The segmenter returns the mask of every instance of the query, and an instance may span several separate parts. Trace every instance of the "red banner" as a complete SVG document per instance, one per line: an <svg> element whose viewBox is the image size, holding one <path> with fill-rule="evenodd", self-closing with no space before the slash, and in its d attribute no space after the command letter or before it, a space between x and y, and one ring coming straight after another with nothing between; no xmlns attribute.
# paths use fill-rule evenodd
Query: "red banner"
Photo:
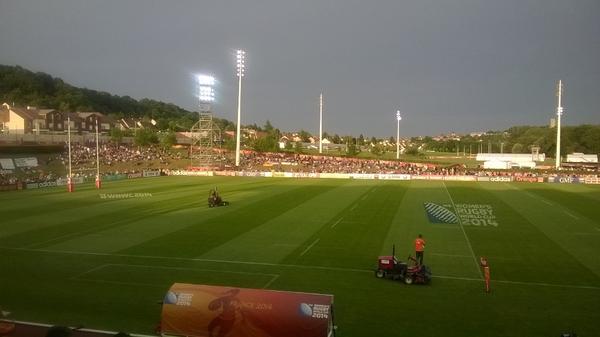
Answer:
<svg viewBox="0 0 600 337"><path fill-rule="evenodd" d="M239 288L175 283L170 289L163 302L161 326L161 333L168 334L203 337L208 336L239 337L326 337L333 326L332 315L333 296L329 295Z"/></svg>

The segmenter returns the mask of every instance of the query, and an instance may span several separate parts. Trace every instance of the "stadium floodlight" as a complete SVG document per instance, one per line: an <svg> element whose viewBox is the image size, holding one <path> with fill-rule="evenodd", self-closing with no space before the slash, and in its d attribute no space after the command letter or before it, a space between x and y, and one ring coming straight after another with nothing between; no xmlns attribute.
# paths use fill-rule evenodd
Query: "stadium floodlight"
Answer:
<svg viewBox="0 0 600 337"><path fill-rule="evenodd" d="M67 186L68 192L73 192L72 170L72 163L71 142L71 130L70 126L71 126L70 116L67 112L67 123L68 145L68 169Z"/></svg>
<svg viewBox="0 0 600 337"><path fill-rule="evenodd" d="M199 92L198 90L198 96L201 103L209 103L215 101L215 94L213 88L216 82L215 77L208 75L195 75L198 83Z"/></svg>
<svg viewBox="0 0 600 337"><path fill-rule="evenodd" d="M241 124L241 104L242 78L245 73L245 51L240 49L236 53L236 68L238 80L238 95L237 118L237 122L236 145L236 153L235 164L238 168L240 164L240 150Z"/></svg>
<svg viewBox="0 0 600 337"><path fill-rule="evenodd" d="M214 86L216 82L215 78L213 76L200 74L198 75L196 75L197 81L199 85L212 86Z"/></svg>
<svg viewBox="0 0 600 337"><path fill-rule="evenodd" d="M557 170L560 168L561 152L561 117L563 113L562 100L562 90L563 92L562 80L559 80L557 88L557 125L556 156L555 167Z"/></svg>
<svg viewBox="0 0 600 337"><path fill-rule="evenodd" d="M396 147L396 159L399 159L399 125L401 118L400 110L397 110L396 114L397 124L397 128Z"/></svg>
<svg viewBox="0 0 600 337"><path fill-rule="evenodd" d="M322 151L322 145L323 131L322 127L323 123L323 94L321 91L319 102L320 110L319 108L320 113L319 126L319 152L321 155Z"/></svg>

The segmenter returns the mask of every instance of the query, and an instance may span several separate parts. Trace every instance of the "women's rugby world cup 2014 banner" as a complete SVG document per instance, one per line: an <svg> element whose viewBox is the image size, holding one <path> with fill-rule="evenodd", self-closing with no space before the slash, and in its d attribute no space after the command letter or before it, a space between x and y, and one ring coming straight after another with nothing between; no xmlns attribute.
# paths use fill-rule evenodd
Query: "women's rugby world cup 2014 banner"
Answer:
<svg viewBox="0 0 600 337"><path fill-rule="evenodd" d="M168 291L163 301L160 331L164 335L188 336L259 337L327 337L333 328L333 296L329 295L216 286L175 283Z"/></svg>
<svg viewBox="0 0 600 337"><path fill-rule="evenodd" d="M498 227L498 223L491 205L485 204L439 204L430 202L426 202L424 206L428 218L431 223L451 224L459 224L467 226L483 226Z"/></svg>

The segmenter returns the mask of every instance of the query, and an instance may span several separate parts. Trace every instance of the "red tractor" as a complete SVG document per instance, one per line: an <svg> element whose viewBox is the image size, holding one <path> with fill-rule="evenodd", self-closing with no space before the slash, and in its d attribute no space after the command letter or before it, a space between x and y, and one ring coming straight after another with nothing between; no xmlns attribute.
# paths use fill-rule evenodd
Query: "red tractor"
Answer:
<svg viewBox="0 0 600 337"><path fill-rule="evenodd" d="M411 256L408 259L412 261L411 265L401 261L397 260L394 254L390 256L379 256L378 261L378 267L375 272L375 276L378 278L390 278L394 280L401 280L408 284L429 284L431 280L431 272L428 266L419 264L416 259Z"/></svg>

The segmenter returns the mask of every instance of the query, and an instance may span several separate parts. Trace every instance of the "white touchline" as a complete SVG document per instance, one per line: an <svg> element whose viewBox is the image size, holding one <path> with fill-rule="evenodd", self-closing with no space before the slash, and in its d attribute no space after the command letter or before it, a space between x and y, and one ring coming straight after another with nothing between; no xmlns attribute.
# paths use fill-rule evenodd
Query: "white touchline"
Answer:
<svg viewBox="0 0 600 337"><path fill-rule="evenodd" d="M320 239L321 238L317 238L314 242L305 249L300 255L301 256L302 256L312 248Z"/></svg>
<svg viewBox="0 0 600 337"><path fill-rule="evenodd" d="M479 264L475 255L469 239L463 226L462 223L460 216L457 216L457 217L459 221L459 225L463 233L466 240L466 242L471 253L477 270L478 270L480 277L482 280L484 279L483 274L481 270L481 268L479 268ZM456 210L455 204L446 186L444 181L442 181L443 185L450 200L454 209Z"/></svg>
<svg viewBox="0 0 600 337"><path fill-rule="evenodd" d="M320 266L310 265L284 264L263 262L243 261L194 258L173 257L123 254L98 253L54 250L32 249L8 247L0 247L0 249L9 250L35 252L55 254L82 255L131 258L180 261L187 261L234 264L252 265L291 268L310 269L345 272L368 273L372 274L375 270L365 269ZM500 280L496 280L492 279L492 282L513 284L535 286L561 287L566 288L581 289L600 290L600 287L594 286L543 283ZM482 282L482 278L476 278L448 276L437 276L435 275L431 277L442 279L451 279ZM277 275L275 274L263 274L266 275Z"/></svg>

